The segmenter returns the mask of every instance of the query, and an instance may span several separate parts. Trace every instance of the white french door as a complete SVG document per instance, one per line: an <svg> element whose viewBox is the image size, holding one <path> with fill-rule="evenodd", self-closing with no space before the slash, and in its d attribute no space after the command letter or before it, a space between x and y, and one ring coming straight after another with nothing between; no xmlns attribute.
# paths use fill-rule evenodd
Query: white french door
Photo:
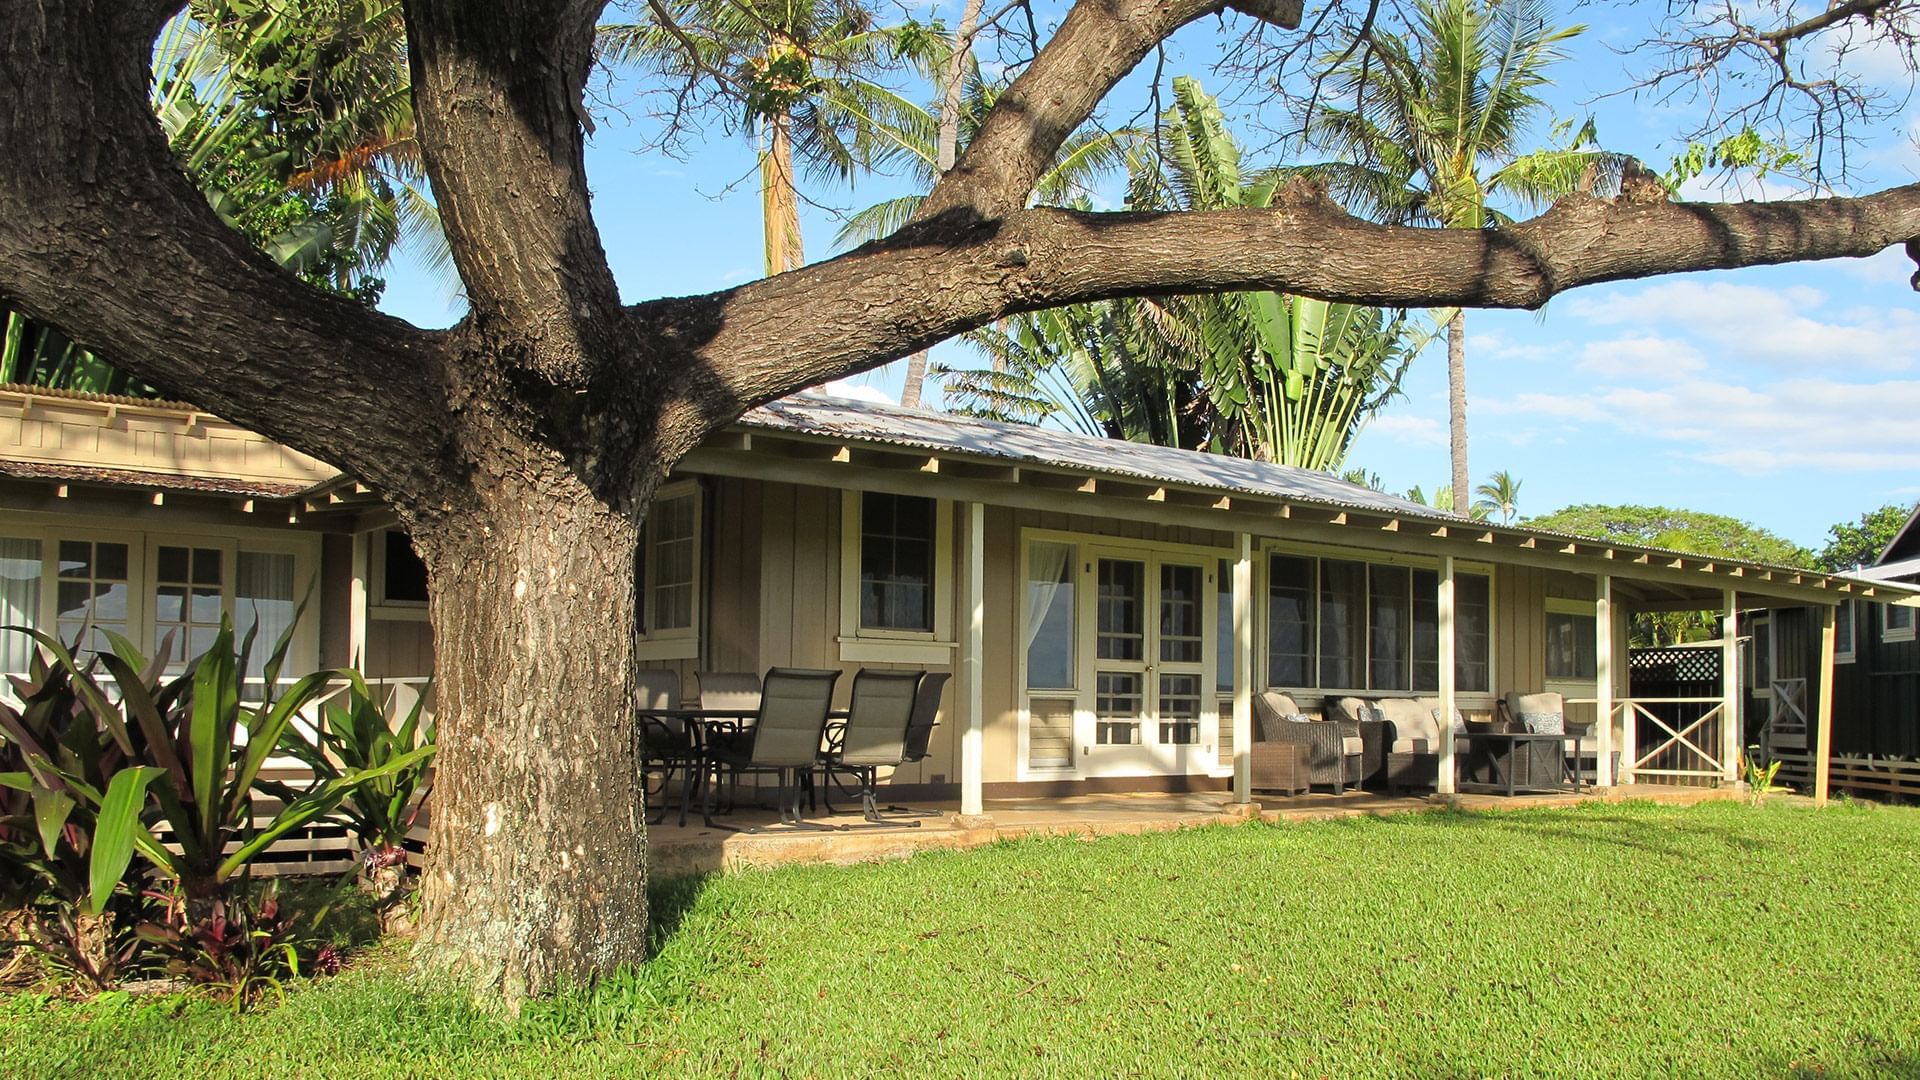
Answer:
<svg viewBox="0 0 1920 1080"><path fill-rule="evenodd" d="M1082 775L1149 775L1207 770L1213 767L1218 723L1214 689L1215 558L1125 547L1089 546L1083 549L1081 686L1087 688L1074 728Z"/></svg>

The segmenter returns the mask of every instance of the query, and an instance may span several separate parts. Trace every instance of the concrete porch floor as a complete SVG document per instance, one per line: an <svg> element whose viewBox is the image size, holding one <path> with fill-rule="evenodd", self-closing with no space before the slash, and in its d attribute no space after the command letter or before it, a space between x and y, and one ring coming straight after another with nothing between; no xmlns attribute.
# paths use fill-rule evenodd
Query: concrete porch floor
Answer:
<svg viewBox="0 0 1920 1080"><path fill-rule="evenodd" d="M1370 792L1322 793L1285 797L1257 797L1254 803L1241 807L1225 792L1095 794L1063 798L988 800L982 819L961 818L956 802L915 801L912 808L933 813L914 827L907 823L876 825L864 822L857 812L828 816L823 808L807 820L836 827L826 832L779 825L772 810L745 808L718 819L729 825L763 829L753 833L708 829L695 818L683 829L672 812L665 823L649 827L652 874L667 877L807 863L843 865L908 857L924 851L972 849L1002 840L1044 835L1095 837L1144 833L1250 820L1256 815L1269 822L1417 812L1448 808L1495 810L1569 806L1592 801L1648 800L1677 806L1740 796L1734 788L1691 788L1639 785L1580 794L1564 793L1515 795L1393 796Z"/></svg>

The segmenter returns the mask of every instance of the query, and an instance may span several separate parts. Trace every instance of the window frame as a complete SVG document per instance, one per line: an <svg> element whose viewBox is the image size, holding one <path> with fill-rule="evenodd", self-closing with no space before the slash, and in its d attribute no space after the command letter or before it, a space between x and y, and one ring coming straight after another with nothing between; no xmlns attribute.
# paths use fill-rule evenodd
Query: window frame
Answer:
<svg viewBox="0 0 1920 1080"><path fill-rule="evenodd" d="M890 491L848 488L838 491L841 507L840 632L837 638L841 661L949 664L955 659L957 644L953 633L954 545L954 501L934 496L904 495ZM934 503L934 545L931 582L932 629L924 631L871 628L861 626L860 570L864 499L870 493L906 498L928 498Z"/></svg>
<svg viewBox="0 0 1920 1080"><path fill-rule="evenodd" d="M1920 613L1913 608L1891 603L1881 603L1880 608L1881 642L1898 642L1915 640L1916 635L1916 623L1920 621ZM1906 625L1902 627L1893 626L1891 620L1895 607L1902 607L1906 615Z"/></svg>
<svg viewBox="0 0 1920 1080"><path fill-rule="evenodd" d="M1835 664L1853 664L1857 662L1860 626L1857 617L1857 603L1852 599L1843 599L1836 607L1836 646L1834 660ZM1846 648L1840 648L1840 629L1843 625L1846 629Z"/></svg>
<svg viewBox="0 0 1920 1080"><path fill-rule="evenodd" d="M1551 649L1547 650L1543 656L1543 677L1549 683L1561 683L1588 686L1595 684L1598 678L1598 638L1597 601L1558 597L1547 597L1543 606L1543 645L1545 641L1544 633L1549 616L1556 614L1583 617L1592 622L1594 631L1595 653L1593 665L1595 670L1593 675L1554 675L1551 670Z"/></svg>
<svg viewBox="0 0 1920 1080"><path fill-rule="evenodd" d="M1310 697L1316 694L1328 699L1344 696L1431 696L1438 691L1374 690L1362 687L1275 686L1268 671L1270 628L1268 599L1272 556L1279 555L1315 560L1314 587L1309 594L1313 606L1311 626L1313 640L1308 658L1309 669L1318 681L1320 657L1320 610L1322 577L1318 560L1329 559L1366 564L1369 568L1366 578L1367 608L1371 605L1372 565L1386 565L1439 573L1442 560L1437 557L1333 545L1268 539L1258 545L1255 571L1256 689L1279 689ZM1497 564L1455 558L1455 577L1471 574L1487 579L1488 606L1487 690L1456 689L1456 699L1477 703L1491 703L1499 686L1498 641L1500 614ZM1372 634L1370 611L1361 635L1366 646L1362 669L1371 682ZM1413 684L1411 639L1406 658L1409 685Z"/></svg>
<svg viewBox="0 0 1920 1080"><path fill-rule="evenodd" d="M650 508L647 522L643 525L640 540L642 547L641 580L637 581L636 612L641 618L642 631L637 635L636 657L645 660L698 659L702 628L705 587L705 491L697 481L689 479L662 485L655 494L653 506L679 499L692 499L692 593L690 619L687 626L660 630L654 629L655 572L659 561L653 556L653 515Z"/></svg>
<svg viewBox="0 0 1920 1080"><path fill-rule="evenodd" d="M369 530L366 535L368 583L366 604L369 618L425 621L428 617L429 602L388 598L386 584L388 555L387 550L387 533L406 533L398 525L388 525Z"/></svg>

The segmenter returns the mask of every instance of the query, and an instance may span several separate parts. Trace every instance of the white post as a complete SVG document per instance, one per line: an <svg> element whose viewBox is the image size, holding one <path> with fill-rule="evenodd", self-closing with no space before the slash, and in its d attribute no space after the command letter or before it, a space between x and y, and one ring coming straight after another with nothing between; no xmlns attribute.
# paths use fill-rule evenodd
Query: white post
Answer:
<svg viewBox="0 0 1920 1080"><path fill-rule="evenodd" d="M1722 737L1721 744L1723 777L1729 785L1739 781L1739 758L1743 748L1744 730L1738 644L1739 622L1736 590L1723 590L1723 701L1721 715Z"/></svg>
<svg viewBox="0 0 1920 1080"><path fill-rule="evenodd" d="M348 655L345 664L365 674L370 583L369 577L370 547L373 533L351 534L351 580L349 601Z"/></svg>
<svg viewBox="0 0 1920 1080"><path fill-rule="evenodd" d="M1441 557L1438 587L1437 609L1438 625L1438 674L1440 713L1437 724L1440 733L1437 784L1438 794L1451 795L1456 791L1455 741L1452 720L1456 707L1456 680L1455 601L1454 560L1450 554Z"/></svg>
<svg viewBox="0 0 1920 1080"><path fill-rule="evenodd" d="M1232 712L1234 763L1233 789L1236 803L1244 804L1251 801L1252 684L1254 665L1252 537L1242 532L1238 537L1237 561L1234 566L1232 627L1234 636L1233 661L1233 701Z"/></svg>
<svg viewBox="0 0 1920 1080"><path fill-rule="evenodd" d="M1610 575L1602 574L1597 576L1597 591L1595 612L1596 628L1596 691L1597 735L1595 785L1599 787L1611 787L1614 782L1612 759L1614 748L1614 626Z"/></svg>
<svg viewBox="0 0 1920 1080"><path fill-rule="evenodd" d="M961 503L964 553L963 590L967 622L961 662L965 716L961 747L961 814L965 816L983 815L984 713L984 647L985 625L984 576L984 509L981 503L968 501Z"/></svg>
<svg viewBox="0 0 1920 1080"><path fill-rule="evenodd" d="M1828 800L1830 785L1832 706L1836 647L1836 605L1823 605L1820 664L1819 668L1820 686L1817 700L1816 729L1813 751L1814 799L1817 806L1825 806Z"/></svg>

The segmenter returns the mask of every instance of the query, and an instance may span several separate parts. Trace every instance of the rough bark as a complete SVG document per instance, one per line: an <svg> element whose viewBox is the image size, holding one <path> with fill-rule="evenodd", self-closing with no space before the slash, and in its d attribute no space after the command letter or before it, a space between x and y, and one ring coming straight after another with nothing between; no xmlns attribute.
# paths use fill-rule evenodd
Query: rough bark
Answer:
<svg viewBox="0 0 1920 1080"><path fill-rule="evenodd" d="M902 391L901 404L909 408L916 408L920 406L929 363L929 352L923 349L914 353L909 357Z"/></svg>
<svg viewBox="0 0 1920 1080"><path fill-rule="evenodd" d="M775 116L768 125L768 145L760 161L765 253L765 273L770 276L799 268L805 261L799 216L791 134L791 120L785 116Z"/></svg>
<svg viewBox="0 0 1920 1080"><path fill-rule="evenodd" d="M1468 459L1468 440L1465 356L1465 314L1463 309L1457 309L1448 324L1447 338L1448 352L1448 398L1450 445L1451 481L1455 497L1455 509L1464 513L1471 503L1470 473Z"/></svg>
<svg viewBox="0 0 1920 1080"><path fill-rule="evenodd" d="M569 474L549 471L536 486L509 481L479 521L465 519L430 529L419 540L431 574L440 734L418 954L430 965L464 971L480 986L498 988L510 1002L564 983L584 983L644 959L647 936L645 823L631 723L636 525L630 517L611 511Z"/></svg>

